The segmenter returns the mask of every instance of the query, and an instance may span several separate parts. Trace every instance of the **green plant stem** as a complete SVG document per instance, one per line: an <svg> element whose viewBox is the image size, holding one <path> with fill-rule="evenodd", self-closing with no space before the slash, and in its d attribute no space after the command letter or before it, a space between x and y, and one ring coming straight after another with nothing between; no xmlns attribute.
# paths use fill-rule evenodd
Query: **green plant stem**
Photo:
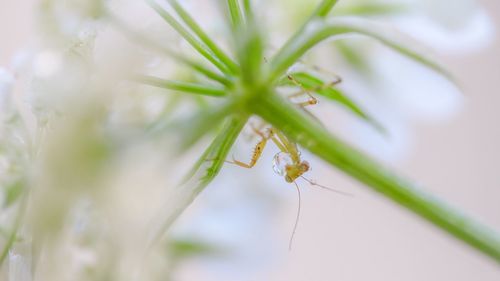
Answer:
<svg viewBox="0 0 500 281"><path fill-rule="evenodd" d="M152 76L147 75L138 76L135 80L141 83L148 85L165 89L177 91L186 93L195 94L206 96L217 97L221 97L226 96L226 92L223 88L211 86L203 84L192 83L180 81L176 81L163 79Z"/></svg>
<svg viewBox="0 0 500 281"><path fill-rule="evenodd" d="M313 13L313 17L318 17L323 18L327 16L333 8L338 1L339 0L324 0L317 8L314 14Z"/></svg>
<svg viewBox="0 0 500 281"><path fill-rule="evenodd" d="M388 47L432 69L454 82L454 78L441 66L425 56L413 50L415 47L410 48L403 45L402 41L411 41L409 38L398 32L378 23L368 20L363 19L341 18L336 18L327 21L321 20L310 22L308 27L302 30L285 44L271 61L271 81L275 81L279 77L290 67L296 63L305 53L326 39L339 38L335 36L352 33L364 35L376 39ZM398 40L393 38L401 38Z"/></svg>
<svg viewBox="0 0 500 281"><path fill-rule="evenodd" d="M224 62L218 57L202 42L190 34L173 16L160 6L152 0L146 1L167 23L175 30L199 53L209 61L223 73L229 73L231 72Z"/></svg>
<svg viewBox="0 0 500 281"><path fill-rule="evenodd" d="M235 30L239 29L242 25L244 21L243 15L242 12L240 5L239 0L227 0L228 7L232 24Z"/></svg>
<svg viewBox="0 0 500 281"><path fill-rule="evenodd" d="M377 163L332 135L313 121L310 117L301 112L283 99L275 95L261 95L260 101L252 104L253 111L306 149L374 190L420 216L426 220L485 254L500 262L500 236L490 229L463 214L434 197L415 187L390 172Z"/></svg>
<svg viewBox="0 0 500 281"><path fill-rule="evenodd" d="M250 2L252 1L250 0L243 0L243 5L245 13L245 18L246 16L247 21L253 21L253 13L252 6Z"/></svg>
<svg viewBox="0 0 500 281"><path fill-rule="evenodd" d="M309 24L314 21L318 19L324 19L329 13L338 1L339 0L323 0L317 7L313 13L291 37L286 43L285 46L287 46L296 41L302 35Z"/></svg>
<svg viewBox="0 0 500 281"><path fill-rule="evenodd" d="M203 75L210 79L218 82L226 86L232 85L232 81L228 78L187 57L182 54L178 53L148 37L141 33L134 30L120 19L116 16L110 12L108 12L108 17L117 29L121 31L126 35L134 42L136 42L152 49L163 55L167 55L172 58L178 62L183 63L197 71Z"/></svg>
<svg viewBox="0 0 500 281"><path fill-rule="evenodd" d="M0 268L4 264L9 252L13 246L17 239L18 235L18 231L21 226L26 210L28 201L28 195L26 191L21 196L21 198L11 231L9 235L6 243L4 247L0 253Z"/></svg>
<svg viewBox="0 0 500 281"><path fill-rule="evenodd" d="M177 13L182 19L185 23L215 55L230 69L232 73L236 73L238 68L234 61L225 54L225 52L220 49L217 45L202 29L198 24L182 7L176 0L168 0Z"/></svg>

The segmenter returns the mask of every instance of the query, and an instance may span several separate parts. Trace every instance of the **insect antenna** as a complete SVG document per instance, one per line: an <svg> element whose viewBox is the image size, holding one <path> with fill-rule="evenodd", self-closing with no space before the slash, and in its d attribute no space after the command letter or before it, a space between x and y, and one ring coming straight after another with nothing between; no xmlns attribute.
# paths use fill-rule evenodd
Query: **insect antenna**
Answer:
<svg viewBox="0 0 500 281"><path fill-rule="evenodd" d="M289 251L291 251L294 237L296 232L300 216L301 210L301 194L300 189L296 181L292 182L294 183L298 194L298 207L295 222L291 236L289 242Z"/></svg>
<svg viewBox="0 0 500 281"><path fill-rule="evenodd" d="M325 186L318 184L312 180L305 178L307 177L301 176L301 178L308 182L311 186L316 186L320 188L346 196L353 196L353 194L342 191Z"/></svg>

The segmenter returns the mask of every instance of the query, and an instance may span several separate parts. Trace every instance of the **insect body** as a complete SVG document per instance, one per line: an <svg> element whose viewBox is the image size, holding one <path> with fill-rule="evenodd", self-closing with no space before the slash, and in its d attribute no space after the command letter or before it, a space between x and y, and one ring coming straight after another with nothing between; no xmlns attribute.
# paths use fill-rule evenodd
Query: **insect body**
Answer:
<svg viewBox="0 0 500 281"><path fill-rule="evenodd" d="M262 138L257 144L254 149L250 162L246 163L233 159L232 163L245 168L251 168L256 164L262 153L269 139L277 146L281 151L274 156L273 167L276 173L284 177L287 182L291 183L308 171L310 170L309 162L301 160L299 151L296 144L290 140L280 132L273 128L268 128L267 133L259 130L253 127L252 130Z"/></svg>

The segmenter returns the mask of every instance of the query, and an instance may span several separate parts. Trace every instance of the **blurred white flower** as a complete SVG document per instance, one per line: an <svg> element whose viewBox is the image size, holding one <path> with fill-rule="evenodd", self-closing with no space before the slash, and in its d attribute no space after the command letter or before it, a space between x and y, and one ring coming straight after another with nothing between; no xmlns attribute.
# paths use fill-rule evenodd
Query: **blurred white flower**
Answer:
<svg viewBox="0 0 500 281"><path fill-rule="evenodd" d="M370 56L362 56L370 70L371 75L368 79L352 72L349 66L335 70L343 75L344 82L341 86L348 94L353 95L366 110L386 128L388 134L384 135L357 120L352 120L345 125L345 134L349 140L376 157L389 162L396 162L404 159L411 151L413 140L412 125L419 122L443 122L449 120L458 114L463 107L465 101L463 95L458 87L438 74L382 46L373 40L367 45L369 39L357 39L350 46L366 52L368 47ZM424 45L431 47L438 54L444 56L466 54L486 47L494 40L494 26L492 20L487 14L474 0L440 1L391 0L376 2L388 4L404 4L405 9L399 13L376 16L376 20L392 26L416 39ZM345 6L361 3L368 3L365 1L356 1L352 3L344 2Z"/></svg>
<svg viewBox="0 0 500 281"><path fill-rule="evenodd" d="M7 106L11 99L11 93L13 88L14 80L14 76L7 69L0 67L0 110L1 112L5 112Z"/></svg>
<svg viewBox="0 0 500 281"><path fill-rule="evenodd" d="M462 54L466 52L471 52L478 51L492 43L495 30L493 21L486 11L475 0L439 1L424 0L426 1L409 1L416 7L409 13L393 19L393 23L400 29L441 52L448 54Z"/></svg>

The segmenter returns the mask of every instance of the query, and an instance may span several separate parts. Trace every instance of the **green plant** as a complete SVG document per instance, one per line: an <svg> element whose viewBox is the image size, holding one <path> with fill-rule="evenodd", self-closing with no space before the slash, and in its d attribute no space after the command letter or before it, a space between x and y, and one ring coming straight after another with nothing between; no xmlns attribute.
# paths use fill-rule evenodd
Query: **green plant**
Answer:
<svg viewBox="0 0 500 281"><path fill-rule="evenodd" d="M500 263L500 238L496 233L413 185L380 165L327 131L312 118L278 94L277 88L286 83L287 71L307 52L326 39L349 33L358 33L374 38L383 44L451 79L451 75L433 61L405 46L395 39L402 36L369 21L326 17L338 1L324 0L299 30L266 63L263 57L265 42L260 29L254 20L251 1L226 0L233 37L235 59L226 54L202 29L176 0L168 0L181 22L153 1L149 1L150 6L162 17L201 55L218 70L214 70L168 51L171 55L206 77L207 81L192 82L174 81L149 76L139 77L143 83L185 93L219 98L220 102L190 119L191 128L183 131L184 148L187 148L212 130L217 130L217 135L186 179L190 182L183 187L187 195L180 199L179 208L168 217L163 229L167 229L179 215L217 175L223 166L228 153L250 116L257 115L285 134L290 138L331 165L350 175L370 188L494 259ZM343 105L356 115L369 122L376 123L345 95L335 88L323 88L316 93ZM324 83L310 72L292 73L303 86L312 89Z"/></svg>
<svg viewBox="0 0 500 281"><path fill-rule="evenodd" d="M258 115L304 148L383 195L496 260L500 262L500 240L498 235L466 216L386 169L339 139L319 125L316 121L280 96L276 90L286 79L287 72L304 54L324 40L348 33L359 33L373 38L400 53L433 69L451 79L450 75L441 67L433 61L394 40L402 35L387 36L387 30L368 21L337 18L325 19L337 1L323 0L309 19L266 64L263 58L265 42L254 20L250 1L227 0L227 4L235 49L235 61L219 47L175 0L169 2L183 23L177 21L172 15L154 2L148 2L165 20L209 62L219 70L217 71L189 62L188 65L208 78L211 83L196 83L166 80L154 77L141 77L143 83L181 92L221 98L220 104L192 118L193 128L186 132L184 140L186 149L210 130L218 130L217 136L196 164L188 178L194 177L195 182L187 185L187 194L179 209L168 218L164 229L168 228L177 217L216 176L222 167L229 151L250 116ZM375 122L338 89L328 88L316 92L345 106L358 116L370 122ZM294 73L298 81L308 88L314 88L324 83L310 73ZM220 129L212 124L222 124Z"/></svg>

